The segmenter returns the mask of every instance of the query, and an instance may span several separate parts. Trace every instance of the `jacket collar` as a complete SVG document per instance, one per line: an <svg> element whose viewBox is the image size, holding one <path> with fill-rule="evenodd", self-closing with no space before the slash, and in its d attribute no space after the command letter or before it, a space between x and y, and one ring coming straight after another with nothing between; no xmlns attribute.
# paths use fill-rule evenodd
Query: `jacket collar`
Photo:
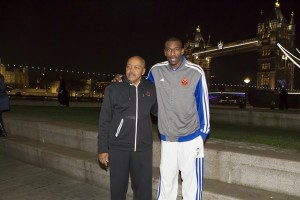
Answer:
<svg viewBox="0 0 300 200"><path fill-rule="evenodd" d="M130 86L132 84L128 79L126 75L123 75L122 78L122 82L125 83L129 84ZM146 79L143 75L140 81L139 85L145 81Z"/></svg>

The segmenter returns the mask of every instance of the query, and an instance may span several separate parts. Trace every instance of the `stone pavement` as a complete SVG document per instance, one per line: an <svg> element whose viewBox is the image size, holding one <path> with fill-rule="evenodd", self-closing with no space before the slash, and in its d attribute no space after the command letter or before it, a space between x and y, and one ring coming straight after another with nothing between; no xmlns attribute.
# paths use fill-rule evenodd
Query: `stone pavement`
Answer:
<svg viewBox="0 0 300 200"><path fill-rule="evenodd" d="M95 186L64 176L22 162L0 155L0 200L106 200L110 199L110 191L96 186ZM129 195L127 199L131 199Z"/></svg>
<svg viewBox="0 0 300 200"><path fill-rule="evenodd" d="M87 184L70 178L55 174L52 172L18 161L5 157L0 155L0 195L1 193L0 200L25 200L57 199L67 199L72 200L76 199L80 200L93 199L109 199L109 192L105 190L98 187Z"/></svg>
<svg viewBox="0 0 300 200"><path fill-rule="evenodd" d="M0 200L82 200L109 200L110 198L109 190L93 185L86 183L75 178L71 178L58 173L51 172L52 170L37 167L0 155ZM299 200L300 197L286 195L254 189L244 187L239 185L223 184L220 182L206 179L205 182L205 187L204 200L237 200L241 199L246 200L263 200L267 199L284 200ZM284 150L280 150L276 148L269 148L263 145L259 146L255 145L249 146L241 142L228 142L226 144L226 150L236 152L240 149L247 150L263 152L276 152L279 154L284 154L289 157L290 160L299 160L292 155L297 155L297 151ZM220 145L224 145L224 143L220 140L212 140L210 143L210 148L220 148ZM132 199L132 196L128 195L127 200ZM216 195L222 190L223 195ZM15 140L12 136L9 140ZM55 162L60 162L57 158ZM231 199L227 197L232 196ZM233 191L234 195L231 194Z"/></svg>

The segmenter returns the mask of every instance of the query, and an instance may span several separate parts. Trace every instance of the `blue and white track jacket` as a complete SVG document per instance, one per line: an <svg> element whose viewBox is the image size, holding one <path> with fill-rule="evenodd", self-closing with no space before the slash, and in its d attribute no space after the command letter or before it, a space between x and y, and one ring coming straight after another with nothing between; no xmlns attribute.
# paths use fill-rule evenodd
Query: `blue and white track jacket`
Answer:
<svg viewBox="0 0 300 200"><path fill-rule="evenodd" d="M210 123L209 104L207 84L204 71L200 66L188 61L182 56L182 64L175 70L173 70L168 61L162 62L155 65L150 69L148 76L148 80L155 83L158 102L158 127L161 135L161 139L167 141L175 141L180 142L192 140L200 135L205 140L210 130Z"/></svg>

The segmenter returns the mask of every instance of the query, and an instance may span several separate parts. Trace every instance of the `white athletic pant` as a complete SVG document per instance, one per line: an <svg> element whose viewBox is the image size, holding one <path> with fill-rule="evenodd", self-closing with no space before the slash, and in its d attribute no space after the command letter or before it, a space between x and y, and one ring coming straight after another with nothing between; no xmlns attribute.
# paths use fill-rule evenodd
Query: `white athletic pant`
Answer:
<svg viewBox="0 0 300 200"><path fill-rule="evenodd" d="M161 146L161 152L160 175L160 180L158 184L158 189L157 200L176 200L178 191L178 178L179 170L181 171L182 185L182 190L183 200L202 200L203 178L204 169L203 171L204 158L204 149L202 137L198 135L198 137L190 141L182 142L172 142L162 141Z"/></svg>

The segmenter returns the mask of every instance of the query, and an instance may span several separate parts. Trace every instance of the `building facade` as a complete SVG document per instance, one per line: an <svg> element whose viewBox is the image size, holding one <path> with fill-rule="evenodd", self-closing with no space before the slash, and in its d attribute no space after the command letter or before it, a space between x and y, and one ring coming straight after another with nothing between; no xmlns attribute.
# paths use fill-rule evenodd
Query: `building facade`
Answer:
<svg viewBox="0 0 300 200"><path fill-rule="evenodd" d="M4 64L0 64L0 72L4 77L6 85L11 88L20 88L18 89L28 88L29 86L29 79L28 68L27 66L22 68L20 69L22 70L16 69L15 69L12 71L7 70L7 68Z"/></svg>

